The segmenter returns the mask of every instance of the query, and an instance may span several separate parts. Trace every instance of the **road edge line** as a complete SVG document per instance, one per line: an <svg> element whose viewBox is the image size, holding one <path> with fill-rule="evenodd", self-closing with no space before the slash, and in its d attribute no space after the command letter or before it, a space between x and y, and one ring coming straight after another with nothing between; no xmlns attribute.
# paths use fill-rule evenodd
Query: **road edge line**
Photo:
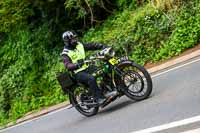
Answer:
<svg viewBox="0 0 200 133"><path fill-rule="evenodd" d="M200 121L200 115L197 116L185 119L178 121L176 121L169 123L157 126L145 129L137 131L131 132L129 133L148 133L157 132L168 129L177 127L182 126L193 123Z"/></svg>

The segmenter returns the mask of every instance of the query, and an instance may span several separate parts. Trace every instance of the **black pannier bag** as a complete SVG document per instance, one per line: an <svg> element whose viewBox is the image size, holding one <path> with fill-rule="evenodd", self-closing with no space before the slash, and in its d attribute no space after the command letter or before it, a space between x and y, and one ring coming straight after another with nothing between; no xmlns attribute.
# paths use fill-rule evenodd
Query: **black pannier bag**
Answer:
<svg viewBox="0 0 200 133"><path fill-rule="evenodd" d="M63 89L64 93L67 93L68 92L68 88L69 90L74 83L69 74L70 73L65 72L63 73L58 73L57 75L57 79L62 88L62 91Z"/></svg>

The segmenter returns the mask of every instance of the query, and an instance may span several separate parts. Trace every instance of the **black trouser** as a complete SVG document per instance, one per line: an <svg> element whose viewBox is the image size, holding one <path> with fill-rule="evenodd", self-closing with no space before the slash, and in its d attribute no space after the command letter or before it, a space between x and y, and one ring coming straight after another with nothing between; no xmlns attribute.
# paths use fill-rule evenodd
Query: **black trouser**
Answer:
<svg viewBox="0 0 200 133"><path fill-rule="evenodd" d="M96 67L92 66L83 71L79 72L76 74L75 75L76 80L81 83L86 85L89 86L90 91L95 98L101 98L102 96L101 90L100 89L97 84L95 77L90 73L93 73L96 69Z"/></svg>

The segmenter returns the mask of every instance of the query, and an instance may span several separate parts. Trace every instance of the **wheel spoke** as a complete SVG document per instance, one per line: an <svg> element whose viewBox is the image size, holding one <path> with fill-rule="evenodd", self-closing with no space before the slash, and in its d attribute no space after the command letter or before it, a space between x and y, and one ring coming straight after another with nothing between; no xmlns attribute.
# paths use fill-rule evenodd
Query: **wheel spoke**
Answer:
<svg viewBox="0 0 200 133"><path fill-rule="evenodd" d="M74 92L74 97L75 95L74 100L75 102L76 100L76 106L75 106L79 112L87 116L91 116L87 114L92 114L93 112L97 112L94 110L97 110L98 111L96 107L89 107L89 106L84 104L85 101L83 101L83 97L87 97L88 99L92 97L91 96L87 89L82 87L79 87L75 89Z"/></svg>
<svg viewBox="0 0 200 133"><path fill-rule="evenodd" d="M141 100L146 98L151 94L152 88L152 81L150 76L146 70L141 66L137 64L134 63L127 66L123 66L122 68L119 69L123 72L123 79L122 77L123 83L121 83L122 87L124 84L124 93L129 97L132 99L137 100Z"/></svg>

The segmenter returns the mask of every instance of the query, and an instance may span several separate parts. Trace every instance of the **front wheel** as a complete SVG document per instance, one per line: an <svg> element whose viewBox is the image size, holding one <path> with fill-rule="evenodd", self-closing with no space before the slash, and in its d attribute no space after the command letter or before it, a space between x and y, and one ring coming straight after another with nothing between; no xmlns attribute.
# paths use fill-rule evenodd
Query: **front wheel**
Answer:
<svg viewBox="0 0 200 133"><path fill-rule="evenodd" d="M119 66L120 71L123 73L121 77L121 84L123 87L122 91L123 91L126 96L134 100L140 101L138 100L143 100L149 97L152 91L152 80L150 75L145 68L134 62L128 62Z"/></svg>

